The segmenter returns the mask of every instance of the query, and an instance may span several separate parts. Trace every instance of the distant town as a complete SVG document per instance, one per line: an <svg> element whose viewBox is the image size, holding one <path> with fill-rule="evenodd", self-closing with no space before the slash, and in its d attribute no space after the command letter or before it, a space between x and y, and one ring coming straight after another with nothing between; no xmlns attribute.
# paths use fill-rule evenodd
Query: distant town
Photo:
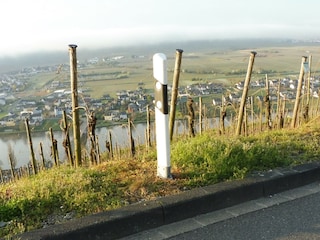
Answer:
<svg viewBox="0 0 320 240"><path fill-rule="evenodd" d="M45 120L52 119L61 119L64 110L67 114L71 114L71 95L69 83L58 81L60 80L50 81L45 87L48 93L37 100L32 96L21 96L25 89L29 88L27 79L32 75L36 75L42 73L53 73L58 74L62 67L60 64L54 66L32 67L0 75L0 113L2 117L0 119L0 128L3 131L13 131L23 127L24 120L28 117L30 125L41 126ZM137 83L136 90L121 90L116 92L116 97L110 96L110 94L104 94L101 98L97 99L86 93L85 89L79 88L80 98L78 103L87 109L94 112L99 119L111 123L125 121L134 114L144 114L147 110L147 106L153 105L153 91L146 89L143 83ZM222 94L227 102L235 103L239 101L241 92L243 88L243 80L230 87L220 83L195 81L194 84L179 87L178 99L179 103L186 103L188 96L193 98L201 96L211 98L210 103L213 106L221 105ZM290 100L295 98L295 91L298 79L291 76L280 79L270 79L269 81L271 92L271 100L276 101L276 95L279 82L281 85L281 97ZM99 61L120 61L124 59L124 56L115 56L111 58L100 59L96 57L91 58L84 63L79 63L79 68L85 68L89 65L98 64ZM320 82L320 76L311 78L311 88L313 97L318 98ZM251 81L251 89L265 88L265 79ZM168 85L169 97L172 88ZM144 58L144 56L134 56L137 58ZM261 101L263 96L257 96ZM69 66L62 66L67 69Z"/></svg>

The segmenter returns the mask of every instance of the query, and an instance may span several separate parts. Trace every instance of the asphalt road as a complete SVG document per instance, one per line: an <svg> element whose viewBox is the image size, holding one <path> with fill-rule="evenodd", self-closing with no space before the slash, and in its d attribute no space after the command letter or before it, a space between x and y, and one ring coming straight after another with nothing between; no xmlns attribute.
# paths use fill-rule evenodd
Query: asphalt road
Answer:
<svg viewBox="0 0 320 240"><path fill-rule="evenodd" d="M319 183L315 183L299 188L295 189L272 196L248 202L229 208L206 214L182 221L140 233L122 239L124 240L147 239L157 240L164 239L178 240L185 239L191 240L200 239L239 240L277 239L276 240L298 240L320 239L320 187Z"/></svg>

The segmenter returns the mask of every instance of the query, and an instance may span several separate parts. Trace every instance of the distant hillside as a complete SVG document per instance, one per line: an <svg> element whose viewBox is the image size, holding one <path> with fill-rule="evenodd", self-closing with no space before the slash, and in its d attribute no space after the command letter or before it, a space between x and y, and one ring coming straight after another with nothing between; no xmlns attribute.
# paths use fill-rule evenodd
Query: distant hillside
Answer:
<svg viewBox="0 0 320 240"><path fill-rule="evenodd" d="M298 42L293 40L275 39L236 39L230 40L206 40L202 41L168 42L160 44L141 45L113 48L107 48L91 50L87 49L83 49L79 45L77 56L79 61L80 61L94 57L104 57L112 55L133 54L151 55L157 52L161 52L174 55L174 51L178 48L182 49L186 52L201 51L206 51L210 52L215 51L245 49L254 49L259 47L280 46L287 46L303 44L306 45L306 42ZM0 58L0 73L3 73L18 70L24 67L39 66L67 63L69 62L68 47L66 46L66 52L40 52L31 54L23 55L19 57L10 57Z"/></svg>

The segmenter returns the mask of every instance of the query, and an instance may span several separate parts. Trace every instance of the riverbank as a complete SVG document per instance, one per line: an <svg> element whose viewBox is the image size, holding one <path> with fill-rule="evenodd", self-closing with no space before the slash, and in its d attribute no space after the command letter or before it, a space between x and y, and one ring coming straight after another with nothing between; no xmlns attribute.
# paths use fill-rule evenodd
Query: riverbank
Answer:
<svg viewBox="0 0 320 240"><path fill-rule="evenodd" d="M30 151L26 133L27 132L21 131L13 133L0 134L0 152L2 153L0 157L0 167L4 170L10 168L8 157L10 146L13 151L16 161L16 169L26 165L30 159ZM106 141L109 141L110 133L112 136L114 147L124 148L128 146L128 124L127 120L122 122L115 122L111 124L101 125L101 127L96 127L96 134L98 138L100 153L107 151L106 146ZM53 160L51 154L51 145L49 131L37 131L32 129L31 133L36 159L40 159L40 144L42 142L45 160L49 162ZM145 144L145 138L146 122L142 120L140 121L135 121L132 127L132 131L136 146ZM66 159L65 151L62 144L64 139L64 135L60 128L60 130L54 131L54 136L58 143L58 149L59 157L62 162ZM185 121L177 120L176 129L176 134L183 134L186 129L182 123ZM154 135L153 131L155 122L151 121L151 129L152 141L154 141ZM73 135L71 131L70 133L71 140Z"/></svg>
<svg viewBox="0 0 320 240"><path fill-rule="evenodd" d="M60 125L59 123L61 120L61 118L56 118L54 119L45 119L41 125L35 126L31 126L32 130L32 132L45 132L49 131L49 128L52 128L53 131L61 131ZM25 127L21 125L21 127L11 127L1 126L0 129L0 135L21 134L26 133ZM121 121L115 122L100 120L102 121L98 121L97 128L106 127L110 127L125 124L128 122L126 121ZM137 123L143 122L143 120L139 120L141 121L137 121ZM82 119L82 121L86 121L86 119Z"/></svg>

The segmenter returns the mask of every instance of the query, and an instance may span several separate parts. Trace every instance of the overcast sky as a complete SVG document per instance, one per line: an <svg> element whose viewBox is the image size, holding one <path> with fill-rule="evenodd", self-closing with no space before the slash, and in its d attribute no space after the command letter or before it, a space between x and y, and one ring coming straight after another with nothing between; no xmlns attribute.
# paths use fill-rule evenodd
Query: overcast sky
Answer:
<svg viewBox="0 0 320 240"><path fill-rule="evenodd" d="M320 4L319 0L219 0L1 0L0 6L1 34L0 57L45 50L67 50L70 43L75 43L80 48L93 48L152 43L167 41L196 40L246 37L253 38L270 37L277 38L320 39L320 19L319 14Z"/></svg>

